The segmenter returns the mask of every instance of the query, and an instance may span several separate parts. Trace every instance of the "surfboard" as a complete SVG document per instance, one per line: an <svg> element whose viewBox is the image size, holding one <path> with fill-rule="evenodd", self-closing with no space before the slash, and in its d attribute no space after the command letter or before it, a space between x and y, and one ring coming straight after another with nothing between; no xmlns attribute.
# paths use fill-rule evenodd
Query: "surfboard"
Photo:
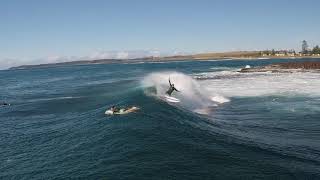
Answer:
<svg viewBox="0 0 320 180"><path fill-rule="evenodd" d="M174 97L166 95L164 95L164 99L169 102L176 103L180 102L180 100Z"/></svg>
<svg viewBox="0 0 320 180"><path fill-rule="evenodd" d="M107 115L121 115L126 114L137 111L138 109L139 111L139 108L134 106L128 109L120 109L119 112L112 113L114 112L110 110L106 110L105 113Z"/></svg>

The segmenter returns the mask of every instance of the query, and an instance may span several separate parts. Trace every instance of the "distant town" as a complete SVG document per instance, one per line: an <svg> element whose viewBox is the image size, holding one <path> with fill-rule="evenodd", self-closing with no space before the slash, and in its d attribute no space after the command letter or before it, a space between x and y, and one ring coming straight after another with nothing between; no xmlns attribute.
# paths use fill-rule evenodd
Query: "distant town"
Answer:
<svg viewBox="0 0 320 180"><path fill-rule="evenodd" d="M299 56L297 57L313 56L320 57L320 50L319 45L314 46L316 47L311 48L310 49L306 40L303 40L302 43L301 51L300 52L296 52L296 51L292 49L293 50L273 50L275 49L262 51L260 53L262 57L276 56L277 57L294 57Z"/></svg>

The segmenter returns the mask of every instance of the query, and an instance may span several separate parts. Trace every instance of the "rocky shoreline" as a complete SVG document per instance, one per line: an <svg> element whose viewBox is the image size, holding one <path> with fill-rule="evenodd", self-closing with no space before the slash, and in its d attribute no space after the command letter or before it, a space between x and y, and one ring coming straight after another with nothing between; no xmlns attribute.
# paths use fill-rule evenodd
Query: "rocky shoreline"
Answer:
<svg viewBox="0 0 320 180"><path fill-rule="evenodd" d="M320 62L290 62L286 63L278 63L265 66L253 67L255 68L247 67L242 69L238 72L244 73L263 72L281 73L285 73L304 72L315 72L320 73Z"/></svg>

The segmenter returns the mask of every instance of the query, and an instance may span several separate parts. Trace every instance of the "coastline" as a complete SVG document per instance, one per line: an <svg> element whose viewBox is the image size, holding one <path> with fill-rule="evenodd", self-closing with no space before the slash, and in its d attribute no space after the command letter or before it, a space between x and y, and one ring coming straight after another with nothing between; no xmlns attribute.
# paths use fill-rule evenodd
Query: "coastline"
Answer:
<svg viewBox="0 0 320 180"><path fill-rule="evenodd" d="M257 60L280 59L320 59L320 56L260 56L260 52L252 51L242 51L240 52L214 53L199 54L191 55L168 56L166 57L146 57L130 59L108 59L86 60L82 60L66 62L46 64L28 65L24 65L8 68L7 70L29 69L34 68L42 68L62 66L75 65L103 64L123 64L146 63L165 62L169 62L192 61L216 61L239 60Z"/></svg>

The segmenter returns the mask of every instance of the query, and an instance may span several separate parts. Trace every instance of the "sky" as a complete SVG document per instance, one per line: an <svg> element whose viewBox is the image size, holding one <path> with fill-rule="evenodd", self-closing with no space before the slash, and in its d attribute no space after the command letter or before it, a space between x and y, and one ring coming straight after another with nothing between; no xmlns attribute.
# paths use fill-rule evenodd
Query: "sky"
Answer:
<svg viewBox="0 0 320 180"><path fill-rule="evenodd" d="M113 58L127 58L152 55L157 56L183 54L245 50L284 49L300 49L302 40L307 40L310 46L320 44L320 13L319 9L320 5L320 0L186 0L30 0L26 1L16 0L0 0L0 69L23 64L36 64L86 59Z"/></svg>

